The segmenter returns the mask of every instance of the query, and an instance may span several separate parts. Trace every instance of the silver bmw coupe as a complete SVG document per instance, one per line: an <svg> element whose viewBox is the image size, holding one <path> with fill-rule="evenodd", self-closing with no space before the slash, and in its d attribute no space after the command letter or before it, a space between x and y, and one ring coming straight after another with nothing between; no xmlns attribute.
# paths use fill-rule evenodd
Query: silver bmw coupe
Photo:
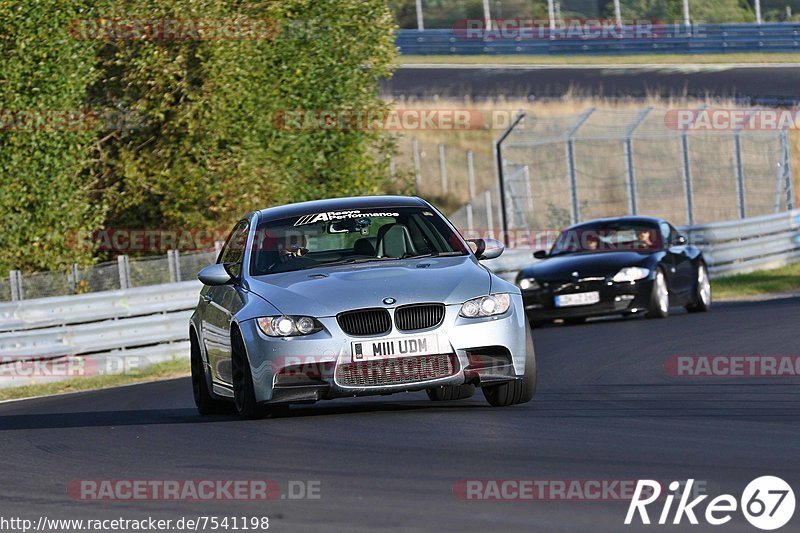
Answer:
<svg viewBox="0 0 800 533"><path fill-rule="evenodd" d="M235 225L216 261L198 274L204 286L190 324L192 384L199 414L217 413L233 404L241 417L256 418L284 409L290 404L327 399L425 390L432 401L455 400L470 397L478 386L491 406L504 406L531 401L536 388L536 365L532 340L519 288L499 278L478 261L499 257L504 245L491 239L464 240L450 222L426 201L414 197L381 196L321 200L270 208L248 214Z"/></svg>

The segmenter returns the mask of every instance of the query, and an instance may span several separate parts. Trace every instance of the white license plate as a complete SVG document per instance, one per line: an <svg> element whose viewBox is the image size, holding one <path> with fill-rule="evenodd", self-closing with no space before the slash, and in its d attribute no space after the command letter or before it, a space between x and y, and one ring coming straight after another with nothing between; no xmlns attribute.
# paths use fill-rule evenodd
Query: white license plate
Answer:
<svg viewBox="0 0 800 533"><path fill-rule="evenodd" d="M360 361L400 357L438 354L438 339L436 335L421 336L381 339L353 342L351 347L352 361Z"/></svg>
<svg viewBox="0 0 800 533"><path fill-rule="evenodd" d="M600 301L599 291L591 291L593 292L578 293L574 294L560 295L555 297L555 303L556 307L563 307L576 306L589 305L597 303Z"/></svg>

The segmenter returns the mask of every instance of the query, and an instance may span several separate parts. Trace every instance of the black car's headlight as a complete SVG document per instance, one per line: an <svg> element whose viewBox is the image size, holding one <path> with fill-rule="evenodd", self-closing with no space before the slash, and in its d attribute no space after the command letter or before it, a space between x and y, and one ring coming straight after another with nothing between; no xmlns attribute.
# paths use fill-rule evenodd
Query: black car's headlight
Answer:
<svg viewBox="0 0 800 533"><path fill-rule="evenodd" d="M469 300L462 305L459 315L466 318L474 318L498 315L505 313L510 308L510 296L507 294L490 294L490 295Z"/></svg>
<svg viewBox="0 0 800 533"><path fill-rule="evenodd" d="M518 286L523 290L536 290L540 288L540 286L536 279L528 277L529 278L523 278L518 281Z"/></svg>
<svg viewBox="0 0 800 533"><path fill-rule="evenodd" d="M308 335L322 330L322 326L315 318L304 316L271 316L267 317L258 318L257 322L262 332L271 337L284 337Z"/></svg>
<svg viewBox="0 0 800 533"><path fill-rule="evenodd" d="M650 273L649 269L641 267L624 267L611 280L615 282L632 282L646 278Z"/></svg>

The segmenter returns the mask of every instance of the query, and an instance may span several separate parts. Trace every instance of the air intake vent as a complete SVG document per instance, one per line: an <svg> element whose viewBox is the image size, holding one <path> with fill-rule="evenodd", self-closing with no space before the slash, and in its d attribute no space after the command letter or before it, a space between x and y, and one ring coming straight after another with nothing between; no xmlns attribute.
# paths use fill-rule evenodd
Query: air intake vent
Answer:
<svg viewBox="0 0 800 533"><path fill-rule="evenodd" d="M377 308L375 309L366 309L341 313L337 317L338 324L345 333L356 336L379 335L389 332L391 328L391 317L386 309Z"/></svg>
<svg viewBox="0 0 800 533"><path fill-rule="evenodd" d="M336 371L336 381L342 385L357 387L394 385L426 381L451 376L456 372L457 368L453 355L440 354L435 355L363 361L338 365Z"/></svg>
<svg viewBox="0 0 800 533"><path fill-rule="evenodd" d="M398 329L404 331L411 331L430 328L437 326L442 322L445 312L445 306L442 304L424 304L420 305L413 305L398 308L395 313L395 321Z"/></svg>

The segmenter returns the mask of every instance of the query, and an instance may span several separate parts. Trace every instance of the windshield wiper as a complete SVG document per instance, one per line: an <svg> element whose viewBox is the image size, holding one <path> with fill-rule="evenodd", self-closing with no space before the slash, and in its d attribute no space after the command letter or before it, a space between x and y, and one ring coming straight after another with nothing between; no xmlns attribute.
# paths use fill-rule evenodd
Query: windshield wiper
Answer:
<svg viewBox="0 0 800 533"><path fill-rule="evenodd" d="M413 259L431 257L439 257L458 256L462 256L467 254L457 251L447 251L445 252L434 252L423 254L411 256L404 257L403 259Z"/></svg>

